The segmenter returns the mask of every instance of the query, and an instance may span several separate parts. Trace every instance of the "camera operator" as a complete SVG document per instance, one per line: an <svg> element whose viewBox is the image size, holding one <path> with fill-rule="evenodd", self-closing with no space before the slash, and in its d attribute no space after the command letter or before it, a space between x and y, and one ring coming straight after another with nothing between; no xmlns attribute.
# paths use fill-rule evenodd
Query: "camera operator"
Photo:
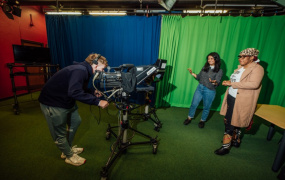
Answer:
<svg viewBox="0 0 285 180"><path fill-rule="evenodd" d="M62 151L61 157L65 162L76 166L80 166L86 162L86 159L77 155L84 151L83 149L76 146L71 146L76 132L81 122L81 118L78 112L78 108L75 101L77 100L87 104L100 106L104 109L109 105L107 101L99 99L102 95L95 90L94 94L87 92L87 85L89 80L96 71L101 71L108 66L106 58L97 54L90 54L85 60L85 61L77 64L68 66L62 69L49 79L43 88L39 97L40 106L46 120L53 139L56 145Z"/></svg>

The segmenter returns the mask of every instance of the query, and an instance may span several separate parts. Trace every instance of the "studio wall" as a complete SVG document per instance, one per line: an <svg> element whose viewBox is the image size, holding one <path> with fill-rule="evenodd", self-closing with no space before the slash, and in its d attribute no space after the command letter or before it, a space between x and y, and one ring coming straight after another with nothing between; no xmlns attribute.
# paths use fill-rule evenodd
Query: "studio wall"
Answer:
<svg viewBox="0 0 285 180"><path fill-rule="evenodd" d="M22 9L21 17L14 16L14 20L10 19L3 13L2 9L0 9L0 70L0 77L1 81L0 88L0 99L8 98L13 96L12 87L9 73L9 69L6 64L14 62L14 58L12 44L21 45L21 39L31 41L42 43L46 46L47 44L47 38L45 18L41 8L37 6L24 6L20 9ZM25 85L26 83L25 77L16 77L16 84L19 86ZM17 94L25 93L25 91L18 91Z"/></svg>

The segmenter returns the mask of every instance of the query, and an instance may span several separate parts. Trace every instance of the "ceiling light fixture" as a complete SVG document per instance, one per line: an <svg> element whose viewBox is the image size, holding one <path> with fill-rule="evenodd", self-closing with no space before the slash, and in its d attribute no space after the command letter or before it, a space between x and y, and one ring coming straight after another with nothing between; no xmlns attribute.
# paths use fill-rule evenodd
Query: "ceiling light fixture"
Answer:
<svg viewBox="0 0 285 180"><path fill-rule="evenodd" d="M89 11L90 16L91 15L96 15L98 16L103 15L101 16L107 15L122 16L127 15L126 11Z"/></svg>
<svg viewBox="0 0 285 180"><path fill-rule="evenodd" d="M205 10L205 12L201 12L201 10L183 10L183 13L191 13L195 14L196 13L198 14L203 13L207 13L205 14L210 13L226 13L229 11L225 10Z"/></svg>
<svg viewBox="0 0 285 180"><path fill-rule="evenodd" d="M82 12L46 12L46 14L51 15L82 15Z"/></svg>
<svg viewBox="0 0 285 180"><path fill-rule="evenodd" d="M202 7L203 8L216 6L225 7L278 7L277 5L265 4L216 4L218 5L214 4L207 4Z"/></svg>
<svg viewBox="0 0 285 180"><path fill-rule="evenodd" d="M134 10L134 13L166 13L169 11L163 10Z"/></svg>

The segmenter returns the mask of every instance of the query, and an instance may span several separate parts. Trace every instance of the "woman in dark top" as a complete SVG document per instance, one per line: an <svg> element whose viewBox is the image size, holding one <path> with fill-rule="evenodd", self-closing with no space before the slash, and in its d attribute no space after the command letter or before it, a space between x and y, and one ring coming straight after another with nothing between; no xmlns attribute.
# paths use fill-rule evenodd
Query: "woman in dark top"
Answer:
<svg viewBox="0 0 285 180"><path fill-rule="evenodd" d="M216 94L216 88L219 84L223 75L223 71L220 68L221 63L219 54L215 52L211 52L213 53L208 54L206 60L207 58L207 61L202 69L199 74L197 74L193 73L191 68L188 68L188 70L193 77L199 81L199 84L194 94L192 101L191 106L189 110L188 117L184 122L184 125L188 125L191 121L195 114L196 109L202 99L203 99L203 110L202 117L198 125L200 127L198 128L203 128L205 124L207 118L210 111L211 106Z"/></svg>

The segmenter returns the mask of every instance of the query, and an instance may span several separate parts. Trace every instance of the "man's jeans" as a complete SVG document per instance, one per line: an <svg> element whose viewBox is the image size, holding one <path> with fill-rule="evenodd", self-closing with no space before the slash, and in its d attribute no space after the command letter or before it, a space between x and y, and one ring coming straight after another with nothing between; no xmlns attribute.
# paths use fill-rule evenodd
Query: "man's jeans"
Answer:
<svg viewBox="0 0 285 180"><path fill-rule="evenodd" d="M81 122L81 118L79 114L77 109L78 109L77 105L76 105L70 109L66 109L57 107L48 106L40 103L40 106L43 113L47 122L51 135L54 141L57 146L67 157L71 157L73 154L72 149L71 151L72 142L74 138L76 132Z"/></svg>
<svg viewBox="0 0 285 180"><path fill-rule="evenodd" d="M216 92L215 90L211 90L204 86L205 85L199 84L194 94L192 101L191 106L189 110L188 117L193 118L195 114L196 109L198 106L201 100L203 99L203 109L201 121L206 121L210 111L211 106L216 94Z"/></svg>

